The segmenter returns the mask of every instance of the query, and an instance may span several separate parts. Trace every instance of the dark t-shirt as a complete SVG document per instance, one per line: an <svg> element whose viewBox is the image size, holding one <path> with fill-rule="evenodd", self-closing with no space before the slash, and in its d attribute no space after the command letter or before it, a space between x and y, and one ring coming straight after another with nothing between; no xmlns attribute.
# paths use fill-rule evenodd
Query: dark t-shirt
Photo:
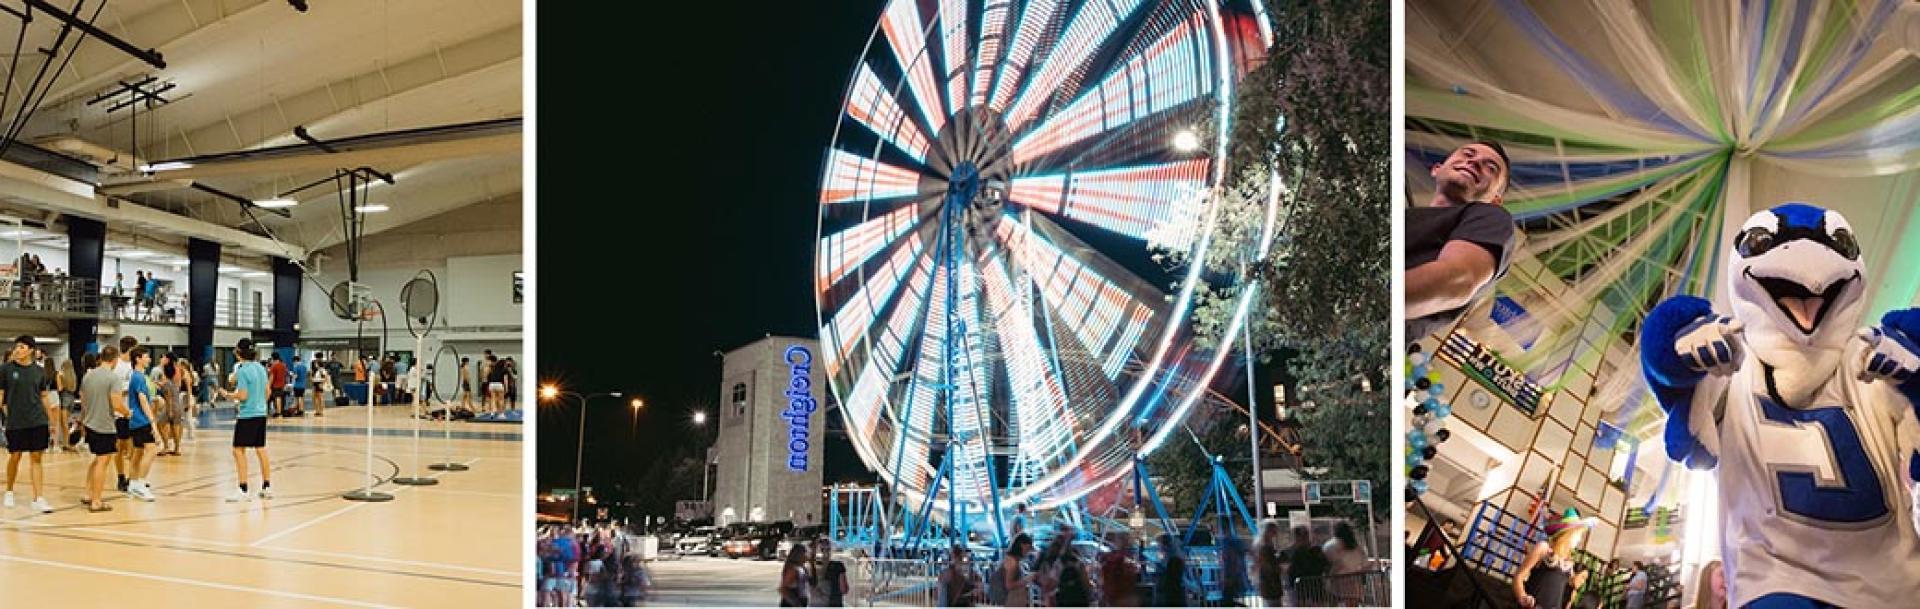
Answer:
<svg viewBox="0 0 1920 609"><path fill-rule="evenodd" d="M1505 274L1516 231L1512 215L1500 206L1477 202L1462 206L1432 207L1411 207L1406 210L1406 270L1437 260L1446 243L1455 240L1467 241L1484 247L1495 259L1496 267L1491 279L1479 289L1468 305L1408 321L1407 336L1409 341L1415 341L1442 330L1456 321L1470 307L1490 292L1497 280Z"/></svg>
<svg viewBox="0 0 1920 609"><path fill-rule="evenodd" d="M0 365L0 388L4 389L7 409L5 424L5 429L25 429L48 425L49 421L42 400L41 393L47 385L44 367L36 365L22 365L9 360Z"/></svg>

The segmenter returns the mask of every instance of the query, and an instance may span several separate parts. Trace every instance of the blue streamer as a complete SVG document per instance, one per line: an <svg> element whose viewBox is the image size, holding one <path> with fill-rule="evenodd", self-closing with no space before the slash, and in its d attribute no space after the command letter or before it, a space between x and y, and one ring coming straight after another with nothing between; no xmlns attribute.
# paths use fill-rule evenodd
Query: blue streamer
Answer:
<svg viewBox="0 0 1920 609"><path fill-rule="evenodd" d="M1634 88L1626 87L1582 56L1561 40L1521 0L1496 0L1512 23L1531 39L1539 49L1578 82L1605 102L1632 117L1703 142L1713 142L1713 138L1673 118Z"/></svg>

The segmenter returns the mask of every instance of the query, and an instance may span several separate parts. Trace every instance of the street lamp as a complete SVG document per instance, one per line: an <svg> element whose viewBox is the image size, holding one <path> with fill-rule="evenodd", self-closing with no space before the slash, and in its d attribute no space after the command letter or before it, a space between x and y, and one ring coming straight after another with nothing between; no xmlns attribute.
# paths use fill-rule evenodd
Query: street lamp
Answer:
<svg viewBox="0 0 1920 609"><path fill-rule="evenodd" d="M585 394L561 390L553 384L547 384L540 389L540 397L546 401L556 401L564 397L571 397L578 400L581 411L576 453L576 469L574 483L574 498L572 502L572 520L577 523L580 503L584 494L581 488L581 477L584 447L584 434L586 419L586 406L594 397L608 397L619 398L624 395L620 392L604 392ZM635 397L632 401L636 412L643 402Z"/></svg>
<svg viewBox="0 0 1920 609"><path fill-rule="evenodd" d="M713 511L709 501L709 474L712 464L710 448L702 451L703 471L702 494L702 503L708 512L708 518L713 518ZM701 436L705 438L704 427L706 420L706 414L703 410L694 412L692 420L695 425L703 428Z"/></svg>

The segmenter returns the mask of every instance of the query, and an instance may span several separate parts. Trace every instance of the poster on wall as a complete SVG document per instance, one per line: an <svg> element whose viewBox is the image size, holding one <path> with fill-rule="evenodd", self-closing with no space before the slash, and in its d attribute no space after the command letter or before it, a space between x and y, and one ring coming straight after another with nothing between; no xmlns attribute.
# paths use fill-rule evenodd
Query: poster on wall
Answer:
<svg viewBox="0 0 1920 609"><path fill-rule="evenodd" d="M515 271L512 275L512 300L514 304L522 304L524 296L523 294L524 286L524 271Z"/></svg>

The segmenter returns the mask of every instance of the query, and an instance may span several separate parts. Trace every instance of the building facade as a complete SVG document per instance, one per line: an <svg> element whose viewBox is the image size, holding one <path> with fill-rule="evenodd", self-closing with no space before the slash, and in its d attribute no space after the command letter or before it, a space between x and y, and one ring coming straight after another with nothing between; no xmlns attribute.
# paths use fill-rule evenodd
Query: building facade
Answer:
<svg viewBox="0 0 1920 609"><path fill-rule="evenodd" d="M714 461L716 483L711 504L716 523L792 521L796 526L823 523L823 447L828 398L824 370L817 366L817 342L811 339L771 336L724 353L719 402L719 430Z"/></svg>

